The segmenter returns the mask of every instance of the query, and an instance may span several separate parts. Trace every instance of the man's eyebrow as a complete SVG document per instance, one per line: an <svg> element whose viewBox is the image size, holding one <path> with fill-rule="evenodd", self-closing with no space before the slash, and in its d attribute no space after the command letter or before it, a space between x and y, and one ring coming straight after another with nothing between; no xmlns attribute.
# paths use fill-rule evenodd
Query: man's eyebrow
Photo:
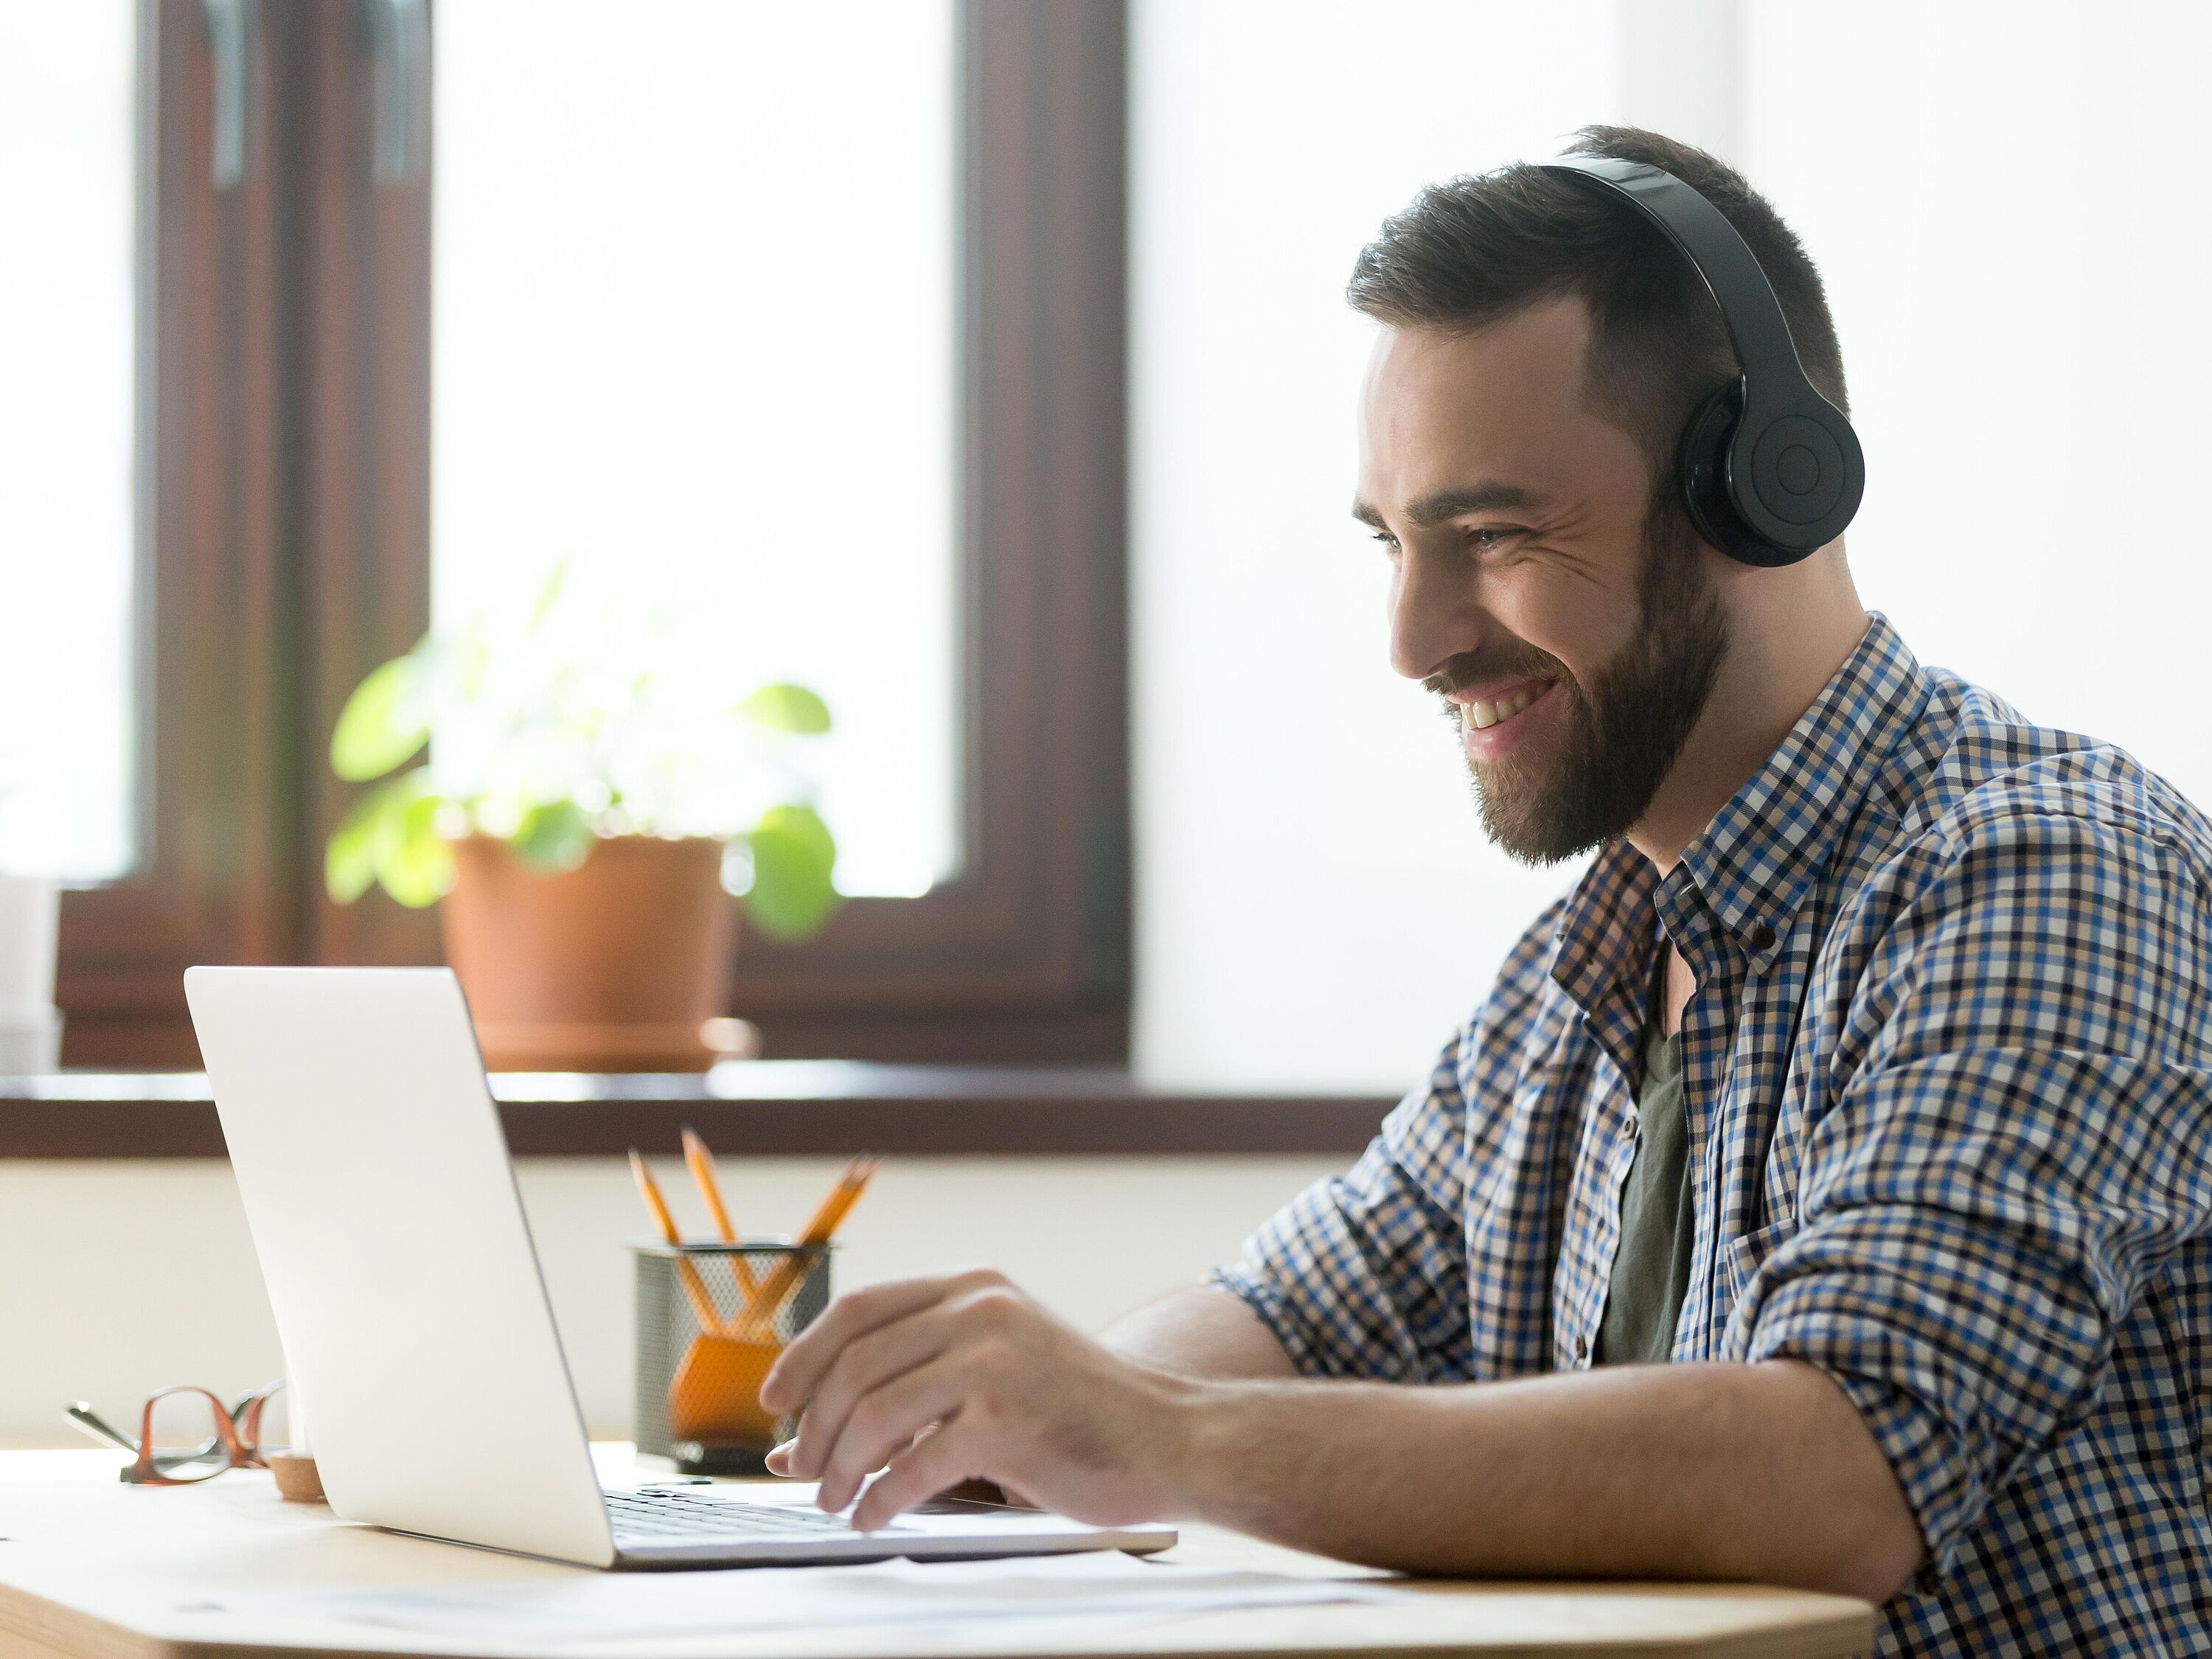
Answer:
<svg viewBox="0 0 2212 1659"><path fill-rule="evenodd" d="M1405 516L1415 528L1431 528L1462 515L1496 511L1522 511L1540 509L1548 504L1545 497L1523 486L1503 482L1490 482L1470 486L1437 490L1407 505ZM1353 502L1352 517L1379 530L1387 528L1380 511L1363 500Z"/></svg>

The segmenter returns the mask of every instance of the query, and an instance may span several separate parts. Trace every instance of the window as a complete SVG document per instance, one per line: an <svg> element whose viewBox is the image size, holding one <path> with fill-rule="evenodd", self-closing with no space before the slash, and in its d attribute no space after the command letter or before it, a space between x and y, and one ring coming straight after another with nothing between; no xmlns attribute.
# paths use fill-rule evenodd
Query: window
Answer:
<svg viewBox="0 0 2212 1659"><path fill-rule="evenodd" d="M741 941L736 1008L763 1024L773 1054L1119 1060L1127 1051L1127 867L1122 651L1122 14L1117 0L1041 8L1008 0L864 9L866 40L775 9L668 3L611 24L605 8L425 5L419 0L143 0L148 396L137 411L146 561L137 595L140 857L66 901L62 990L72 1064L191 1063L177 975L188 962L434 960L434 925L374 896L341 910L319 892L320 845L349 799L322 763L331 722L354 683L441 615L509 592L533 561L645 561L660 592L723 592L732 652L823 689L847 728L827 788L859 896L812 942ZM896 179L898 260L856 269L870 251L829 215L807 222L823 272L779 284L752 267L817 198L793 146L829 170ZM824 331L872 279L892 293L842 344ZM684 94L659 107L624 91L647 74ZM811 333L830 368L802 374L793 346ZM625 399L667 408L658 425L606 407ZM802 433L832 422L849 453ZM574 93L557 121L538 90Z"/></svg>
<svg viewBox="0 0 2212 1659"><path fill-rule="evenodd" d="M76 79L109 111L74 159L33 155L32 168L100 167L83 179L86 201L36 192L17 239L23 248L74 243L43 257L83 260L108 343L89 348L88 405L106 410L78 458L99 472L75 526L84 550L110 597L105 619L69 644L102 684L50 680L38 698L57 722L77 721L89 740L33 790L84 787L122 833L123 858L94 856L98 836L48 862L80 880L105 876L65 897L58 994L68 1024L63 1054L72 1063L166 1065L194 1058L179 977L191 961L297 959L300 946L298 708L290 676L301 659L295 514L303 498L289 472L283 402L296 362L289 335L279 233L295 226L296 194L280 188L268 161L313 137L305 87L267 72L274 52L304 49L320 19L306 9L265 9L265 40L246 27L260 9L235 0L116 0L97 6L14 9L11 19L40 37L11 42L10 58L34 78ZM118 362L113 261L95 251L126 211L131 226L127 350ZM117 86L129 88L121 119L131 143L125 208L116 206L112 120ZM57 57L94 38L106 42L105 67L68 69ZM130 641L128 688L116 713L120 674L99 665L120 638ZM118 522L131 526L126 586L113 550ZM127 398L129 447L114 433L115 410ZM128 632L118 630L112 605L127 592Z"/></svg>
<svg viewBox="0 0 2212 1659"><path fill-rule="evenodd" d="M9 394L0 401L0 550L9 600L0 612L0 871L84 879L114 879L132 867L137 830L135 667L137 234L137 38L131 8L117 3L0 10L0 216L19 230L0 269L0 345Z"/></svg>
<svg viewBox="0 0 2212 1659"><path fill-rule="evenodd" d="M817 763L845 892L915 897L958 872L955 688L954 13L950 0L883 0L855 9L652 5L609 30L600 4L534 4L527 29L506 6L454 6L441 14L436 59L433 594L440 625L526 611L555 560L566 560L568 581L603 599L652 594L660 648L720 660L732 698L762 680L794 678L826 696L836 723Z"/></svg>

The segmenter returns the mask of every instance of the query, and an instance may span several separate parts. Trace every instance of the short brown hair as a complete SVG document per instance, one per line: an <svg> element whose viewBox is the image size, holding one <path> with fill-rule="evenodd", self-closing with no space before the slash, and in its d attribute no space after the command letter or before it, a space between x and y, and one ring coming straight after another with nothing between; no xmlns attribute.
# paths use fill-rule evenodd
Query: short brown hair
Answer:
<svg viewBox="0 0 2212 1659"><path fill-rule="evenodd" d="M1682 428L1702 399L1738 372L1716 303L1687 260L1633 207L1571 177L1519 162L1427 187L1359 253L1346 292L1352 307L1389 325L1463 332L1480 329L1528 304L1571 295L1583 298L1594 320L1589 374L1596 406L1640 441L1662 486L1670 477ZM1820 275L1793 231L1736 171L1704 151L1638 128L1590 125L1575 135L1567 152L1646 162L1672 173L1712 202L1747 241L1778 297L1811 382L1839 409L1849 410L1840 353Z"/></svg>

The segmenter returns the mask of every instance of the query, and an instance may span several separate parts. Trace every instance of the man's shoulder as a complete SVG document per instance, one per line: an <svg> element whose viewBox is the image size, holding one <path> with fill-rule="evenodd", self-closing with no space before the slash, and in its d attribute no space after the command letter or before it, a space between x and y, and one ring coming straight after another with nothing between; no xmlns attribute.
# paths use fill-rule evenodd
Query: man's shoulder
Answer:
<svg viewBox="0 0 2212 1659"><path fill-rule="evenodd" d="M1940 670L1930 670L1934 688L1925 709L1885 767L1875 787L1881 809L1862 817L1861 866L1907 861L1931 869L1948 868L1996 850L2063 843L2104 854L2119 866L2139 862L2168 867L2177 860L2199 874L2212 872L2212 821L2179 791L2115 743L2027 720L2000 696Z"/></svg>
<svg viewBox="0 0 2212 1659"><path fill-rule="evenodd" d="M1573 896L1571 890L1555 898L1537 915L1507 954L1489 991L1461 1028L1458 1039L1462 1059L1481 1054L1494 1063L1544 1030L1547 1007L1556 1012L1566 1005L1550 975L1563 919Z"/></svg>

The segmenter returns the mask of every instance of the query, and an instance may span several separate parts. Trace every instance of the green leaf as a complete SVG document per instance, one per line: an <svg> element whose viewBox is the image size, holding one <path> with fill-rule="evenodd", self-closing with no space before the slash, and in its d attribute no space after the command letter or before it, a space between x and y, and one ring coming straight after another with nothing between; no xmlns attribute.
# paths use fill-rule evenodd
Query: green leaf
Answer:
<svg viewBox="0 0 2212 1659"><path fill-rule="evenodd" d="M386 662L367 676L347 700L336 723L331 741L330 763L337 777L350 781L364 781L381 775L415 756L428 738L428 712L420 664L412 654Z"/></svg>
<svg viewBox="0 0 2212 1659"><path fill-rule="evenodd" d="M450 845L435 827L436 816L445 801L425 786L409 798L399 815L398 830L386 843L377 866L377 877L389 895L404 906L412 908L426 908L451 890L457 872ZM428 779L419 771L399 781L404 784L412 779Z"/></svg>
<svg viewBox="0 0 2212 1659"><path fill-rule="evenodd" d="M789 683L775 683L759 687L738 704L738 713L764 728L796 734L818 734L827 732L832 725L829 709L820 696L803 686Z"/></svg>
<svg viewBox="0 0 2212 1659"><path fill-rule="evenodd" d="M527 618L526 633L532 637L536 636L558 603L569 575L571 561L568 555L562 554L554 563L533 599Z"/></svg>
<svg viewBox="0 0 2212 1659"><path fill-rule="evenodd" d="M390 780L361 794L331 836L325 856L325 887L334 902L349 905L360 898L374 879L386 846L402 830L407 798L419 787L417 773Z"/></svg>
<svg viewBox="0 0 2212 1659"><path fill-rule="evenodd" d="M778 939L802 938L820 929L841 902L834 885L835 842L824 823L811 807L785 805L768 810L747 838L751 854L754 879L745 896L748 915L763 933Z"/></svg>
<svg viewBox="0 0 2212 1659"><path fill-rule="evenodd" d="M578 866L590 853L593 833L589 817L574 802L564 799L531 807L507 842L515 855L526 864L540 870L564 870Z"/></svg>
<svg viewBox="0 0 2212 1659"><path fill-rule="evenodd" d="M428 768L420 768L369 789L356 802L333 834L325 855L325 885L334 901L349 904L362 896L373 878L402 905L422 908L451 890L455 871L450 847L434 826L446 799L434 788Z"/></svg>

